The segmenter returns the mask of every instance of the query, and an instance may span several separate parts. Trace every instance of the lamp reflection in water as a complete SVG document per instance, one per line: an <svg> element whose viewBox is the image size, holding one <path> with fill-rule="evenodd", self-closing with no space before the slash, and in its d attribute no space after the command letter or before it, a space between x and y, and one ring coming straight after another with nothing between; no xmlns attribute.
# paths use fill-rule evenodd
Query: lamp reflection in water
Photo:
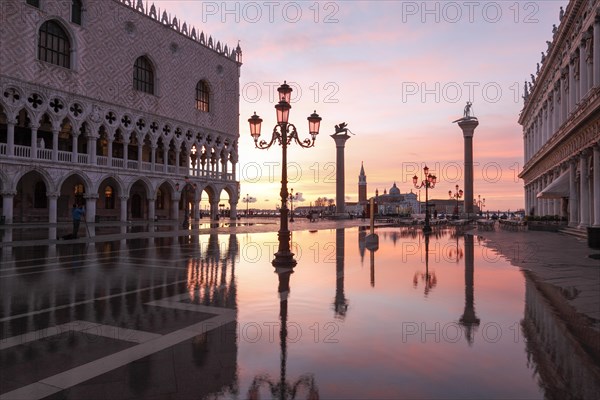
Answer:
<svg viewBox="0 0 600 400"><path fill-rule="evenodd" d="M303 388L308 392L306 398L315 400L319 398L319 393L312 374L303 374L295 382L288 382L287 377L287 340L288 300L290 292L290 278L296 264L295 260L291 259L287 265L281 263L281 260L275 259L272 263L278 276L278 291L280 303L280 309L279 313L280 323L280 376L278 381L274 381L268 374L257 375L253 380L250 386L247 398L253 400L260 399L260 387L265 386L269 388L271 398L282 400L295 398ZM279 241L285 240L289 240L289 238L279 236Z"/></svg>
<svg viewBox="0 0 600 400"><path fill-rule="evenodd" d="M417 289L419 278L424 282L424 294L426 298L429 293L437 284L437 278L434 272L430 273L428 268L429 258L429 234L426 232L424 232L425 246L425 267L426 265L425 273L416 272L413 278L413 287Z"/></svg>
<svg viewBox="0 0 600 400"><path fill-rule="evenodd" d="M472 346L473 342L474 334L480 323L480 319L475 315L474 300L474 240L473 236L468 234L464 236L465 258L465 306L463 314L459 319L459 323L463 328L467 342Z"/></svg>

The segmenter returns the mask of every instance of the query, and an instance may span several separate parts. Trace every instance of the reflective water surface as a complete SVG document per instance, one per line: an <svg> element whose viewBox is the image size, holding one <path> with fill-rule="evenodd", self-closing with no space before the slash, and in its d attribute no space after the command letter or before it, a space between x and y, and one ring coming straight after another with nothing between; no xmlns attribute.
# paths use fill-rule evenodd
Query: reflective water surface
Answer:
<svg viewBox="0 0 600 400"><path fill-rule="evenodd" d="M0 287L1 366L0 390L3 395L26 388L40 390L33 398L199 398L428 398L599 398L598 365L577 345L529 276L509 265L502 256L486 247L485 239L448 228L425 237L418 229L380 228L378 249L370 251L365 240L366 232L354 228L293 232L293 249L299 264L294 268L275 268L270 264L277 245L276 233L149 238L90 244L64 244L26 248L3 248Z"/></svg>

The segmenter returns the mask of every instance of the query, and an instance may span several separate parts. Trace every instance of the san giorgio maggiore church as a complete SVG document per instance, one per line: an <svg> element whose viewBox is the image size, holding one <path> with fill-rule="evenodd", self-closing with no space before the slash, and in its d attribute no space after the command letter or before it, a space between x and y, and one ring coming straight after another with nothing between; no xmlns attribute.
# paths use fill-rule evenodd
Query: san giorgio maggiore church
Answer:
<svg viewBox="0 0 600 400"><path fill-rule="evenodd" d="M239 82L242 54L240 47L229 47L196 28L140 0L2 0L0 34L0 213L5 223L38 221L53 223L70 219L70 208L75 203L85 204L87 222L102 220L139 220L198 218L200 199L209 200L211 217L216 217L220 202L228 201L231 216L235 217L240 187L235 174L238 159L239 113Z"/></svg>
<svg viewBox="0 0 600 400"><path fill-rule="evenodd" d="M556 215L567 218L570 228L600 227L600 0L571 0L565 10L560 10L559 23L552 28L552 40L547 42L547 48L542 52L541 69L539 63L535 76L531 74L532 82L526 82L523 108L518 122L523 126L525 161L520 177L524 180L526 211L537 216Z"/></svg>
<svg viewBox="0 0 600 400"><path fill-rule="evenodd" d="M377 215L392 215L418 213L420 212L419 203L417 194L412 192L408 193L401 193L395 182L389 190L385 189L383 193L380 194L378 189L376 189L374 199ZM364 209L368 215L369 211L369 199L367 193L367 177L365 173L364 167L361 163L361 167L358 179L358 204L347 206L347 210L352 211L357 215L360 215Z"/></svg>

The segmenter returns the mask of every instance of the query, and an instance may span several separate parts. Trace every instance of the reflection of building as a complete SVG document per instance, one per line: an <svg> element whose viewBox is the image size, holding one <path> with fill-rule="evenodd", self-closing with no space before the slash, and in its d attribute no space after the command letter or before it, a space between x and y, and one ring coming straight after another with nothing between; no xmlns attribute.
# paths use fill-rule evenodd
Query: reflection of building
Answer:
<svg viewBox="0 0 600 400"><path fill-rule="evenodd" d="M587 227L593 225L600 226L600 120L598 116L600 112L600 0L572 0L560 16L560 26L554 29L552 41L548 41L546 55L542 54L542 66L535 78L532 74L533 85L526 86L524 96L524 106L518 122L523 126L524 152L524 166L520 176L524 180L526 212L539 216L548 215L560 215L568 218L571 226Z"/></svg>
<svg viewBox="0 0 600 400"><path fill-rule="evenodd" d="M557 315L556 308L543 293L531 274L525 272L526 283L524 320L520 323L525 340L529 363L528 366L538 374L540 386L544 389L545 397L551 399L596 399L600 398L600 370L597 363L600 355L599 340L600 334L583 321L564 321L565 315ZM565 299L563 294L557 293L551 297L555 300ZM569 312L568 318L576 319L581 317L573 312ZM558 291L554 287L549 289ZM581 330L589 330L584 333Z"/></svg>
<svg viewBox="0 0 600 400"><path fill-rule="evenodd" d="M76 201L85 201L87 221L94 221L96 217L125 221L129 219L177 218L190 207L182 198L182 191L191 191L188 197L195 217L201 194L207 194L214 217L223 191L227 192L233 212L238 200L238 185L235 174L237 162L239 74L241 63L241 48L230 48L165 13L158 15L154 6L141 1L8 0L2 2L2 29L0 33L0 136L0 189L2 213L7 222L46 221L52 223L69 218L69 207Z"/></svg>

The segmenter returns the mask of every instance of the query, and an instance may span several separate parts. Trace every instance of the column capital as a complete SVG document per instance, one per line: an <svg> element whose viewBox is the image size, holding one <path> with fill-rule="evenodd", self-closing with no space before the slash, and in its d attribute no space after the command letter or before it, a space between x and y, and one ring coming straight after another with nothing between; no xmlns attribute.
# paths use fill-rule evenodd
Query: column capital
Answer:
<svg viewBox="0 0 600 400"><path fill-rule="evenodd" d="M83 195L84 199L89 200L97 199L99 198L99 194L97 193L87 193Z"/></svg>
<svg viewBox="0 0 600 400"><path fill-rule="evenodd" d="M126 201L130 198L129 197L128 195L121 195L117 197L122 201Z"/></svg>
<svg viewBox="0 0 600 400"><path fill-rule="evenodd" d="M591 147L590 147L582 150L579 154L582 159L584 159L590 156L592 151Z"/></svg>
<svg viewBox="0 0 600 400"><path fill-rule="evenodd" d="M46 192L46 197L49 198L56 198L60 197L60 192L48 192L47 194Z"/></svg>
<svg viewBox="0 0 600 400"><path fill-rule="evenodd" d="M17 195L17 191L15 190L3 190L5 191L0 191L0 194L4 197L13 197Z"/></svg>

